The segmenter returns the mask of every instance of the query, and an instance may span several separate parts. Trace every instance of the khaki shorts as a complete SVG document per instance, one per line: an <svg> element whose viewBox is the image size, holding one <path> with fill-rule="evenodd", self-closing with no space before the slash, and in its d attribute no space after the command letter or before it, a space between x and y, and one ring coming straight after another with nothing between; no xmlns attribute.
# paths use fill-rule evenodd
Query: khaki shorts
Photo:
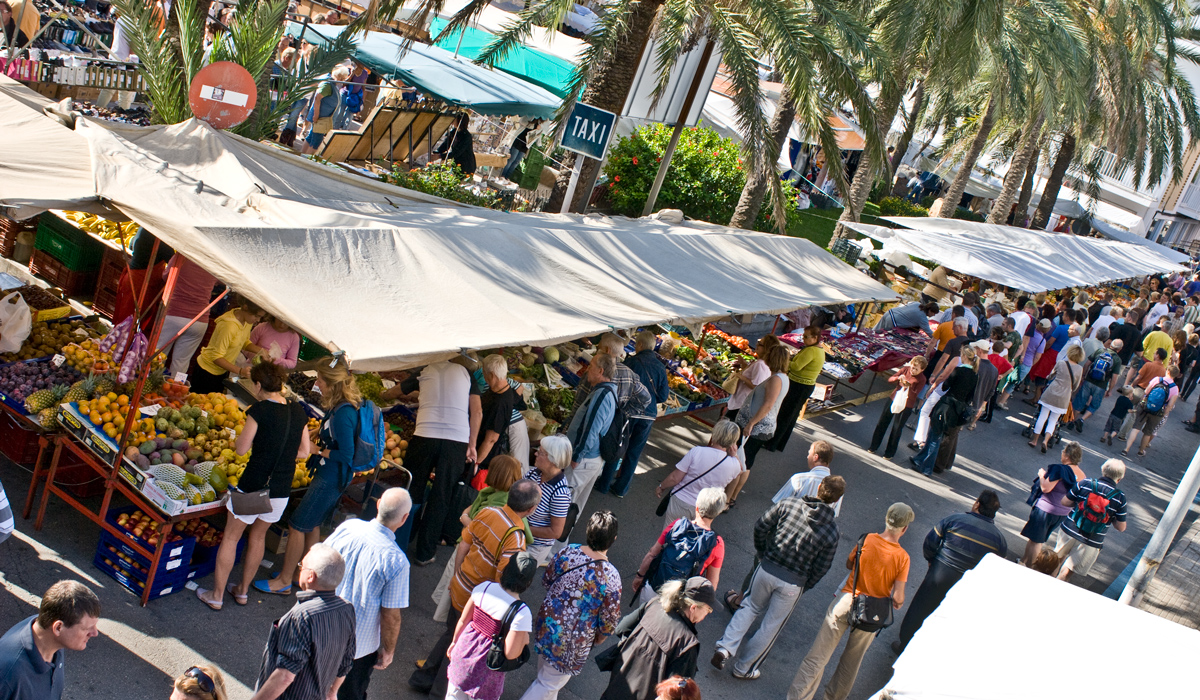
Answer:
<svg viewBox="0 0 1200 700"><path fill-rule="evenodd" d="M1158 430L1166 420L1165 415L1156 415L1139 409L1131 430L1139 430L1146 436L1156 436Z"/></svg>
<svg viewBox="0 0 1200 700"><path fill-rule="evenodd" d="M1084 543L1067 534L1061 528L1058 533L1055 552L1060 558L1062 566L1079 575L1087 576L1098 557L1101 549Z"/></svg>

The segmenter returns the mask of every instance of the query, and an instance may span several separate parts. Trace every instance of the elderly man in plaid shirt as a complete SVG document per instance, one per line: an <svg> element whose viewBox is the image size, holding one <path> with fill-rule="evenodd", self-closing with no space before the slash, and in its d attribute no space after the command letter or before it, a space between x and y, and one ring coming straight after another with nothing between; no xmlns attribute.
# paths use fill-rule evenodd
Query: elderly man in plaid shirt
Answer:
<svg viewBox="0 0 1200 700"><path fill-rule="evenodd" d="M816 497L808 496L786 498L778 502L757 521L754 530L754 542L760 561L752 576L749 596L735 614L718 643L711 664L722 670L727 660L735 656L732 671L735 678L751 680L761 676L760 666L772 647L804 590L813 588L829 570L834 559L839 536L833 504L838 502L844 493L845 481L841 476L827 476L821 481ZM760 614L764 618L756 634L743 645L743 639Z"/></svg>

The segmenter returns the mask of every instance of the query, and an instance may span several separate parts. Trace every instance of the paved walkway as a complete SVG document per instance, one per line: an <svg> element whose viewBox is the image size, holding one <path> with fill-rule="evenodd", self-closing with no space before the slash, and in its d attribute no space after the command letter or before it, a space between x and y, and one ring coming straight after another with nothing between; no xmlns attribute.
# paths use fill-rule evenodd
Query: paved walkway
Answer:
<svg viewBox="0 0 1200 700"><path fill-rule="evenodd" d="M1156 577L1151 583L1142 601L1141 609L1189 627L1200 628L1200 518L1186 531L1181 534L1163 562Z"/></svg>

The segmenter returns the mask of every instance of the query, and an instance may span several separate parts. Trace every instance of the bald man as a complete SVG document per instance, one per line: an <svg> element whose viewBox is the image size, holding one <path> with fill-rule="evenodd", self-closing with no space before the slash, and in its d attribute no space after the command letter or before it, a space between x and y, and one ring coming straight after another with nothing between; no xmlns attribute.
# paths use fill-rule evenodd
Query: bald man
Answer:
<svg viewBox="0 0 1200 700"><path fill-rule="evenodd" d="M401 610L409 605L409 563L403 550L396 542L395 532L407 521L412 504L409 492L402 488L390 488L378 498L376 517L370 521L350 519L342 523L325 542L342 556L346 564L345 575L337 589L337 595L354 605L356 624L356 646L354 664L337 694L338 700L361 700L365 698L373 670L387 668L392 661L401 624Z"/></svg>

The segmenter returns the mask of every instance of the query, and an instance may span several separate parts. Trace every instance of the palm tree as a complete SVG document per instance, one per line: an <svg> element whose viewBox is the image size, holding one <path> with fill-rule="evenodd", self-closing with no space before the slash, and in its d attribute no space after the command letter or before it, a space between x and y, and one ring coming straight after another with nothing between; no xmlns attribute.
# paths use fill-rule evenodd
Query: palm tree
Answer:
<svg viewBox="0 0 1200 700"><path fill-rule="evenodd" d="M1005 219L1020 186L1029 160L1035 149L1047 113L1058 104L1082 104L1084 91L1081 67L1085 65L1086 53L1079 31L1061 4L1055 0L1005 0L986 7L987 17L965 17L982 37L978 53L961 55L961 45L949 46L959 79L942 86L943 92L962 84L965 76L978 76L989 94L979 122L979 127L944 198L939 217L953 218L971 173L989 138L998 117L1026 115L1026 127L1003 191L993 207L993 218L1001 215Z"/></svg>
<svg viewBox="0 0 1200 700"><path fill-rule="evenodd" d="M1169 169L1173 181L1184 176L1182 150L1190 135L1199 133L1200 119L1192 86L1177 66L1180 59L1200 64L1200 57L1190 48L1176 42L1180 37L1196 38L1192 28L1197 12L1184 2L1168 0L1078 0L1070 7L1078 25L1087 32L1091 63L1090 108L1077 114L1065 127L1059 139L1059 148L1030 227L1041 230L1047 225L1066 174L1072 166L1082 143L1094 143L1133 163L1136 184L1158 185Z"/></svg>
<svg viewBox="0 0 1200 700"><path fill-rule="evenodd" d="M249 118L232 130L253 139L268 137L297 100L308 99L318 87L318 78L346 59L352 51L354 33L366 25L362 19L335 39L315 49L306 64L296 71L278 76L276 87L280 94L287 94L290 100L271 106L268 82L275 52L284 31L287 0L239 0L231 26L212 51L211 59L231 61L243 66L256 80L258 91L255 109ZM138 68L144 79L153 105L152 118L155 123L173 124L193 117L188 100L188 90L192 80L204 65L204 31L208 18L209 0L175 0L168 17L163 18L158 4L143 0L114 0L114 5L124 19L132 52L141 58Z"/></svg>

